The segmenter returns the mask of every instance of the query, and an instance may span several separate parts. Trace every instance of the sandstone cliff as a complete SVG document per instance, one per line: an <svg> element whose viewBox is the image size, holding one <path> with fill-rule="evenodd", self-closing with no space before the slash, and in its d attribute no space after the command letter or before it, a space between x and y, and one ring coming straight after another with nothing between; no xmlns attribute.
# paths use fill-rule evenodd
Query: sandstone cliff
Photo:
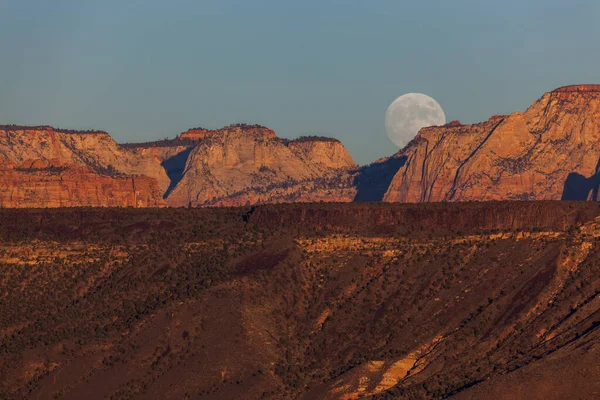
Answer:
<svg viewBox="0 0 600 400"><path fill-rule="evenodd" d="M471 125L450 124L443 127L423 128L419 134L399 155L406 158L405 164L398 170L385 195L385 201L399 202L491 200L552 199L597 199L600 159L600 85L581 85L560 88L546 94L524 112L513 113L509 116L495 116L482 123Z"/></svg>
<svg viewBox="0 0 600 400"><path fill-rule="evenodd" d="M310 168L317 173L321 173L331 169L345 168L353 166L354 162L350 155L343 145L339 141L330 138L310 137L304 137L287 142L288 148Z"/></svg>
<svg viewBox="0 0 600 400"><path fill-rule="evenodd" d="M219 134L204 138L190 151L180 180L168 195L167 200L170 205L176 206L257 204L255 203L288 201L292 198L305 201L316 201L320 199L334 199L338 201L351 201L353 197L352 188L348 192L346 184L340 192L340 183L335 178L348 174L355 164L347 151L340 142L336 140L313 138L294 141L285 141L272 136L269 131L257 130L250 131L224 129Z"/></svg>
<svg viewBox="0 0 600 400"><path fill-rule="evenodd" d="M0 126L0 160L6 165L19 166L20 170L6 168L2 170L2 179L7 193L2 204L6 207L51 207L65 205L160 205L166 203L173 206L229 205L298 201L351 201L355 194L351 177L354 162L342 144L337 140L313 137L294 140L279 139L271 129L255 125L234 125L217 130L192 129L171 140L146 143L119 145L104 131L81 132L55 129L51 127ZM86 195L84 190L96 190L93 186L79 185L64 199L54 185L67 175L73 178L78 172L93 182L102 182L103 190L122 191L121 180L143 175L153 187L149 192L153 198L142 201L128 201L106 200L104 195ZM39 185L25 202L22 187ZM46 167L58 167L67 166L68 171L50 171ZM78 195L82 199L80 204L75 200ZM17 192L13 185L20 184ZM112 184L117 185L112 189L107 188Z"/></svg>
<svg viewBox="0 0 600 400"><path fill-rule="evenodd" d="M355 174L353 170L341 170L329 174L323 177L312 178L296 181L285 180L264 186L253 186L225 196L207 201L203 205L220 206L237 206L276 203L299 203L322 202L350 202L357 197L357 189L355 183Z"/></svg>
<svg viewBox="0 0 600 400"><path fill-rule="evenodd" d="M177 141L194 140L195 141L230 133L239 134L258 135L265 138L276 138L276 135L274 131L268 128L258 125L237 124L218 129L212 130L201 128L192 128L178 136L175 140Z"/></svg>
<svg viewBox="0 0 600 400"><path fill-rule="evenodd" d="M84 206L103 207L158 207L166 205L160 195L160 191L155 180L144 176L112 176L99 174L87 167L62 166L48 165L39 159L26 162L22 167L15 167L14 163L7 162L0 165L0 198L0 207L4 208L55 207L80 207Z"/></svg>
<svg viewBox="0 0 600 400"><path fill-rule="evenodd" d="M128 175L144 175L157 180L160 188L164 193L171 181L161 163L174 152L181 151L186 147L177 146L167 149L159 149L164 151L154 151L132 150L119 146L108 133L101 131L82 132L78 131L60 130L49 127L19 127L5 126L0 128L0 159L13 161L16 165L21 165L24 161L38 159L44 162L87 167L100 174L109 174L118 173Z"/></svg>

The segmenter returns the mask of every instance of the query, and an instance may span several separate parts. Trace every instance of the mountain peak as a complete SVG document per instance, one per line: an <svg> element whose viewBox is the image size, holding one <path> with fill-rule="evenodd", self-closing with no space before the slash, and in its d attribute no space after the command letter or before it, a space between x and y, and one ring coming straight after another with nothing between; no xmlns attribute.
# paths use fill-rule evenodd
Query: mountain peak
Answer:
<svg viewBox="0 0 600 400"><path fill-rule="evenodd" d="M411 202L440 201L525 200L575 200L598 199L600 168L600 122L597 117L597 110L600 105L600 85L573 85L563 87L545 94L524 112L516 112L508 116L493 116L487 122L463 126L458 129L449 126L424 128L410 145L401 150L401 154L407 157L407 162L399 169L391 183L385 196L386 201Z"/></svg>

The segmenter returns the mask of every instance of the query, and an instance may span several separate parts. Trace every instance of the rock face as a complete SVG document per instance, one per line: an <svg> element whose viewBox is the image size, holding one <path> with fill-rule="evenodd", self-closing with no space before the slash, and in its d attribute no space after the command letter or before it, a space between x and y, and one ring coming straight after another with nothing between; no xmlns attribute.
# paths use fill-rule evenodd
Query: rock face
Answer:
<svg viewBox="0 0 600 400"><path fill-rule="evenodd" d="M179 146L170 147L165 155L157 151L151 152L144 152L140 150L132 150L119 146L108 133L101 131L82 132L78 131L58 130L48 127L20 127L4 126L0 131L0 159L9 160L19 165L28 160L34 160L38 159L45 162L87 167L100 174L107 174L144 175L156 179L160 187L166 190L170 181L165 169L161 166L161 162L172 153L186 148Z"/></svg>
<svg viewBox="0 0 600 400"><path fill-rule="evenodd" d="M348 174L355 164L347 151L338 140L315 138L304 138L294 141L281 140L271 135L269 131L259 130L249 131L225 129L218 134L202 139L190 152L185 164L182 176L167 198L168 204L176 206L221 205L234 205L289 201L316 201L324 199L331 201L351 201L355 195Z"/></svg>
<svg viewBox="0 0 600 400"><path fill-rule="evenodd" d="M121 148L105 131L82 131L59 130L49 127L36 127L2 126L0 130L0 158L5 166L10 165L18 168L3 168L1 174L3 191L1 203L3 207L52 207L75 206L126 206L145 207L166 205L162 198L162 189L168 187L170 180L161 164L161 159L156 156L144 156L135 151Z"/></svg>
<svg viewBox="0 0 600 400"><path fill-rule="evenodd" d="M267 138L276 138L276 135L274 131L265 127L258 125L237 124L215 130L210 130L202 128L193 128L181 134L176 140L182 141L185 140L199 140L231 133L239 134L258 135Z"/></svg>
<svg viewBox="0 0 600 400"><path fill-rule="evenodd" d="M158 207L166 205L160 195L160 191L155 180L144 176L112 176L99 174L87 167L61 166L50 166L39 159L25 163L23 167L15 167L14 164L6 163L0 167L0 185L3 189L0 193L0 207L4 208L55 207L80 207L84 206L105 207Z"/></svg>
<svg viewBox="0 0 600 400"><path fill-rule="evenodd" d="M564 87L547 93L527 110L506 116L495 116L482 123L471 125L450 124L443 127L423 128L419 134L398 156L406 157L406 163L398 170L384 197L384 201L395 202L456 201L483 200L535 200L558 199L575 200L598 199L598 188L600 181L600 85L580 85Z"/></svg>
<svg viewBox="0 0 600 400"><path fill-rule="evenodd" d="M0 160L4 166L1 179L6 190L1 204L5 207L49 207L86 205L97 206L158 206L166 204L173 206L230 205L298 201L351 201L355 195L352 179L354 163L348 152L339 141L328 138L308 137L290 141L278 138L271 129L255 125L234 125L217 130L192 129L171 140L146 143L119 145L104 131L81 132L55 129L51 127L0 126ZM138 192L122 192L134 180L140 181ZM70 193L60 194L61 182L74 182L62 187Z"/></svg>
<svg viewBox="0 0 600 400"><path fill-rule="evenodd" d="M354 162L350 155L343 145L339 141L329 138L304 137L287 142L290 150L308 166L315 171L321 173L331 169L345 168L354 166Z"/></svg>

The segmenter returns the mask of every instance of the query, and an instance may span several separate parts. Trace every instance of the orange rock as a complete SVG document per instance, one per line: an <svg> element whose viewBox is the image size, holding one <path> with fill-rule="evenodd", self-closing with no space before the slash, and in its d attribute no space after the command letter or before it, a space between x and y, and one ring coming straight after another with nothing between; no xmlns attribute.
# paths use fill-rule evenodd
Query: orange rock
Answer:
<svg viewBox="0 0 600 400"><path fill-rule="evenodd" d="M586 84L584 85L574 85L566 86L555 89L552 93L566 93L581 92L579 93L586 92L600 92L600 84Z"/></svg>
<svg viewBox="0 0 600 400"><path fill-rule="evenodd" d="M84 167L71 167L56 171L38 171L31 173L18 170L0 170L0 184L5 190L0 191L0 208L19 208L32 207L41 208L90 206L99 207L159 207L165 205L155 180L145 177L112 177L98 174Z"/></svg>
<svg viewBox="0 0 600 400"><path fill-rule="evenodd" d="M267 138L275 138L276 136L274 131L265 127L258 125L236 124L238 125L232 125L216 130L210 130L202 128L193 128L181 134L178 138L180 140L201 140L208 137L217 136L230 133L243 133L257 135L261 135Z"/></svg>
<svg viewBox="0 0 600 400"><path fill-rule="evenodd" d="M344 179L355 165L348 152L339 141L319 138L308 140L284 141L272 136L265 136L262 130L225 129L213 136L210 141L201 141L189 152L180 180L168 194L167 201L172 206L223 205L240 205L270 202L309 201L316 201L324 199L328 201L352 201L355 192L340 187L339 179Z"/></svg>
<svg viewBox="0 0 600 400"><path fill-rule="evenodd" d="M482 123L457 127L434 127L422 129L414 141L401 151L400 155L406 157L406 162L397 172L384 197L385 201L396 202L495 200L597 199L600 170L600 85L580 85L566 87L547 93L524 112L518 112L506 117L495 116Z"/></svg>
<svg viewBox="0 0 600 400"><path fill-rule="evenodd" d="M48 165L43 161L39 159L35 159L30 165L29 168L34 169L44 169L48 167Z"/></svg>
<svg viewBox="0 0 600 400"><path fill-rule="evenodd" d="M0 159L0 170L10 169L14 169L16 166L16 164L11 160L6 160Z"/></svg>
<svg viewBox="0 0 600 400"><path fill-rule="evenodd" d="M0 152L5 160L27 169L50 169L49 173L68 166L83 167L103 178L107 177L116 180L143 175L157 183L156 203L164 197L169 205L176 206L230 204L253 204L267 202L302 201L351 201L355 195L351 173L355 166L348 152L339 141L326 138L304 138L292 141L279 139L271 129L255 125L234 125L217 130L192 129L175 139L141 144L118 145L105 131L82 132L41 127L0 126ZM50 190L51 196L43 200L48 204L62 204L57 190ZM120 202L93 200L94 204L115 204ZM73 191L84 197L84 191ZM67 204L76 204L74 197ZM28 175L29 181L34 182L35 178ZM82 198L82 205L87 204L87 200ZM45 182L52 178L44 177Z"/></svg>
<svg viewBox="0 0 600 400"><path fill-rule="evenodd" d="M457 127L462 126L461 122L457 120L455 120L443 125L446 127Z"/></svg>
<svg viewBox="0 0 600 400"><path fill-rule="evenodd" d="M499 122L499 121L504 119L508 116L504 115L501 115L497 114L492 116L487 120L490 122Z"/></svg>

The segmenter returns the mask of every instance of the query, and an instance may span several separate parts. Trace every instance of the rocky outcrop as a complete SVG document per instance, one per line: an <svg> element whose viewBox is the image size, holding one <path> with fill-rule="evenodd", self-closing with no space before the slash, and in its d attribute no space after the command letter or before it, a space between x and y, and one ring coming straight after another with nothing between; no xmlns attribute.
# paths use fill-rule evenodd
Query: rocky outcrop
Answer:
<svg viewBox="0 0 600 400"><path fill-rule="evenodd" d="M3 185L7 185L7 192L14 192L11 181L29 182L30 187L38 179L50 188L54 179L65 179L65 174L95 175L93 181L101 180L104 188L113 183L115 193L121 192L121 180L143 176L157 188L151 190L153 200L134 201L100 200L105 198L104 194L86 196L83 189L96 190L91 186L81 185L64 199L53 189L39 189L47 195L34 195L30 203L20 199L19 194L10 195L3 204L11 207L11 200L17 208L23 204L40 207L74 203L76 194L82 196L81 205L97 205L120 204L145 206L164 204L163 199L171 206L233 205L296 201L351 201L355 194L351 177L355 165L348 152L339 141L328 138L309 137L290 141L277 138L273 130L257 125L234 125L217 130L191 129L174 139L145 143L119 145L105 131L73 131L42 127L3 126L0 130L0 160L26 170L28 175L20 176L25 172L11 169L4 170ZM68 172L49 169L68 165Z"/></svg>
<svg viewBox="0 0 600 400"><path fill-rule="evenodd" d="M353 195L352 191L342 193L338 191L340 183L335 178L349 173L355 165L347 151L339 141L326 140L283 141L265 134L261 131L226 130L199 142L190 152L181 178L167 198L169 205L177 206L252 204L267 202L277 202L298 197L294 193L302 192L302 199L309 201L331 197L339 201L352 201ZM328 193L332 190L337 192L332 196ZM330 188L329 182L336 186ZM295 186L296 190L287 190Z"/></svg>
<svg viewBox="0 0 600 400"><path fill-rule="evenodd" d="M597 200L600 153L600 85L580 85L564 87L547 93L527 110L506 116L495 116L485 122L477 124L424 128L419 134L399 155L407 158L406 162L397 172L384 197L385 201L396 202L452 201L486 200L559 199L581 200L590 199Z"/></svg>
<svg viewBox="0 0 600 400"><path fill-rule="evenodd" d="M356 197L357 187L355 182L357 173L354 162L348 152L338 140L318 137L303 137L290 141L284 140L280 142L285 144L292 153L292 158L297 157L304 167L296 167L297 174L276 177L267 185L251 185L231 194L210 200L205 204L209 205L230 206L237 206L253 204L304 202L350 202ZM258 173L267 173L271 175L277 175L275 169L267 167L258 167ZM289 157L284 149L283 153L284 157Z"/></svg>
<svg viewBox="0 0 600 400"><path fill-rule="evenodd" d="M276 138L275 131L260 125L235 124L220 129L212 130L201 128L192 128L178 136L176 140L182 141L187 140L202 140L208 138L225 134L244 134L261 136L265 138Z"/></svg>
<svg viewBox="0 0 600 400"><path fill-rule="evenodd" d="M100 207L158 207L166 205L160 195L160 191L155 180L144 176L112 176L99 174L87 167L49 165L38 159L32 161L28 161L21 166L15 167L14 163L7 162L0 165L0 185L3 189L0 193L0 207L4 208L77 207L87 206Z"/></svg>
<svg viewBox="0 0 600 400"><path fill-rule="evenodd" d="M582 85L573 85L561 87L554 90L553 93L581 93L600 92L600 84L586 84Z"/></svg>
<svg viewBox="0 0 600 400"><path fill-rule="evenodd" d="M13 161L17 166L28 160L38 159L44 162L86 167L100 174L144 175L157 180L160 188L164 192L170 184L170 180L165 170L161 165L164 158L168 157L170 153L180 151L181 147L157 150L153 152L140 149L129 149L119 146L108 133L101 131L82 131L61 130L48 127L20 127L4 126L5 130L0 130L0 159Z"/></svg>
<svg viewBox="0 0 600 400"><path fill-rule="evenodd" d="M458 127L462 126L461 122L458 120L454 120L444 125L444 127L448 127L450 128L454 127Z"/></svg>
<svg viewBox="0 0 600 400"><path fill-rule="evenodd" d="M332 169L348 168L354 165L353 159L343 145L337 140L329 138L313 137L302 137L288 142L287 145L291 151L307 165L317 172L323 172Z"/></svg>

